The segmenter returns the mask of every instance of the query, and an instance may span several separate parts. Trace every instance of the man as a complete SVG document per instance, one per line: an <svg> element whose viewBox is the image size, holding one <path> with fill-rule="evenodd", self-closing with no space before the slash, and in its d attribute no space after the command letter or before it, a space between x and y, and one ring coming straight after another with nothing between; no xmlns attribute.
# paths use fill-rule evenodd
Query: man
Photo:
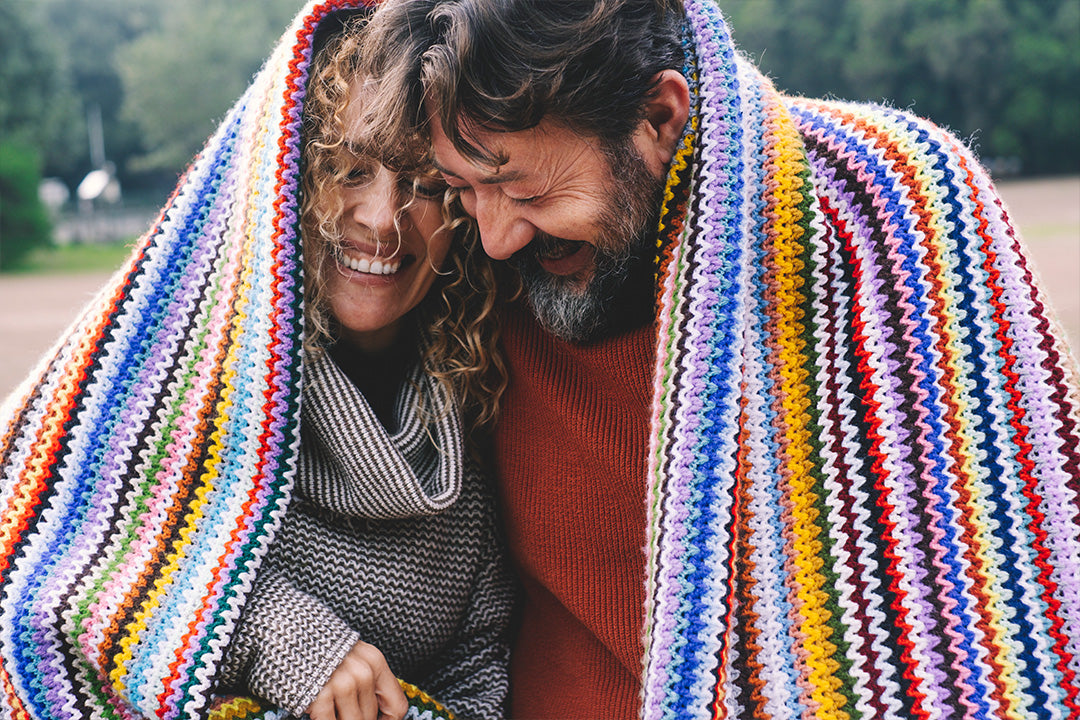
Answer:
<svg viewBox="0 0 1080 720"><path fill-rule="evenodd" d="M931 124L888 108L784 99L734 50L718 10L705 0L548 2L472 0L389 0L373 21L370 66L381 95L370 106L392 138L399 117L430 131L436 164L477 223L486 252L516 269L526 298L503 307L504 346L511 374L495 448L507 533L526 590L526 602L512 670L513 717L928 717L960 713L1061 716L1077 711L1080 650L1080 469L1076 369L1064 345L1051 331L1045 304L986 175L960 143Z"/></svg>

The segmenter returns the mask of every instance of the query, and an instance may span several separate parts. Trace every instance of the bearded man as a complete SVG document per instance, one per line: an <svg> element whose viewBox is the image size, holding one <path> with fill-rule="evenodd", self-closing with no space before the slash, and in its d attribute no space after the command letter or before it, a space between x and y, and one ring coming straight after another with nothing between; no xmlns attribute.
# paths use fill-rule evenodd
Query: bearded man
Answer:
<svg viewBox="0 0 1080 720"><path fill-rule="evenodd" d="M368 64L381 94L370 106L392 138L402 120L430 133L435 163L478 225L486 253L516 269L525 299L503 305L503 345L512 375L494 445L506 531L525 588L526 606L512 659L514 718L814 717L1066 716L1080 707L1080 534L1077 372L991 181L962 143L933 124L892 108L786 98L735 50L718 8L705 0L579 0L388 0L372 22Z"/></svg>

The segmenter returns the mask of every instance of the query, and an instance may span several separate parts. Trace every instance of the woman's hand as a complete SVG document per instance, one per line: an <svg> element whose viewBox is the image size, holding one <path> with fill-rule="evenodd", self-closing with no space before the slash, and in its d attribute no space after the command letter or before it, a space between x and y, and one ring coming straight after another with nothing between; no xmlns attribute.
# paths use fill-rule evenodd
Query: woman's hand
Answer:
<svg viewBox="0 0 1080 720"><path fill-rule="evenodd" d="M327 683L307 709L307 713L312 720L402 720L408 709L408 703L397 679L391 671L383 655L375 646L359 641L349 652L330 677Z"/></svg>

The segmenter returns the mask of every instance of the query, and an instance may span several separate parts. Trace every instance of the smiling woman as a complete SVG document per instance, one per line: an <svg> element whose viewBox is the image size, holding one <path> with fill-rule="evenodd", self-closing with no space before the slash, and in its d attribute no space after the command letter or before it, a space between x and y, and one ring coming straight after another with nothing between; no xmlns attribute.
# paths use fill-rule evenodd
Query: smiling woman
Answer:
<svg viewBox="0 0 1080 720"><path fill-rule="evenodd" d="M308 142L310 198L304 216L305 244L313 278L308 302L335 326L313 340L325 343L334 334L360 352L379 352L391 347L398 336L403 318L425 298L442 269L454 235L445 225L442 204L446 184L421 168L409 171L394 171L362 152L365 145L361 116L364 99L364 83L357 77L351 83L342 112L332 112L334 96L318 90L313 91L308 113L320 111L341 127L325 129L337 135Z"/></svg>

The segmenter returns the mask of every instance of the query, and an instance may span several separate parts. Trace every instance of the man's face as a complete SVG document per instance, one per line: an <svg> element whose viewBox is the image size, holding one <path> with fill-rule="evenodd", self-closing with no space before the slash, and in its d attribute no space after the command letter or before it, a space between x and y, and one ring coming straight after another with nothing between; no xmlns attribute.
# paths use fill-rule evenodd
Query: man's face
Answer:
<svg viewBox="0 0 1080 720"><path fill-rule="evenodd" d="M571 341L585 341L599 335L610 323L613 297L635 259L649 256L659 208L663 168L649 168L631 138L622 147L606 149L594 138L585 137L547 119L538 126L525 131L473 133L472 138L507 161L499 166L478 165L457 151L436 121L432 123L435 162L450 186L460 189L462 205L477 221L485 251L495 259L508 259L519 269L532 307L541 323L552 333Z"/></svg>

